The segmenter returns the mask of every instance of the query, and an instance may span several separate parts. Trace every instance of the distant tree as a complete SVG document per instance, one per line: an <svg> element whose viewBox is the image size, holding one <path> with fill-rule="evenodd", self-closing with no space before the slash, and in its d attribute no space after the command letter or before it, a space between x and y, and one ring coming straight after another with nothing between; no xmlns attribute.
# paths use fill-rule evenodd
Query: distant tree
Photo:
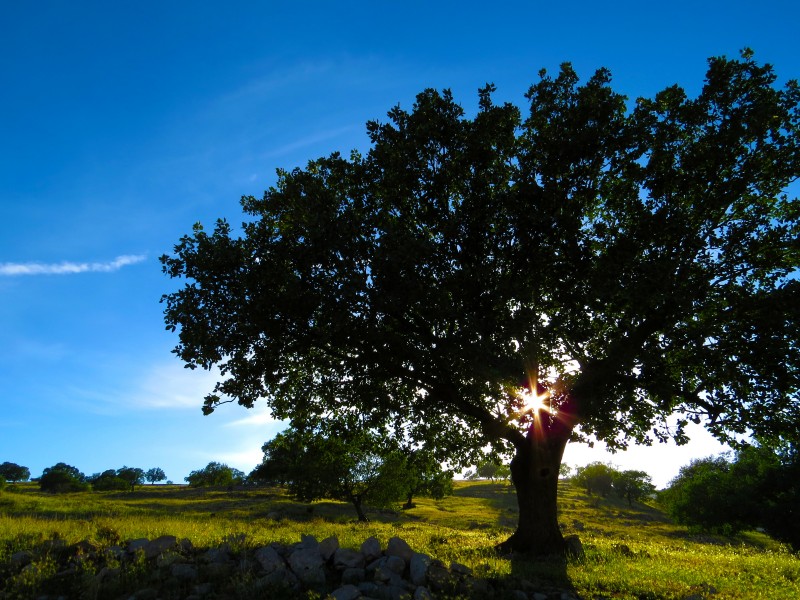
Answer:
<svg viewBox="0 0 800 600"><path fill-rule="evenodd" d="M42 491L53 493L63 493L85 491L90 487L85 480L85 476L76 468L64 463L58 463L52 467L46 468L39 480L39 486Z"/></svg>
<svg viewBox="0 0 800 600"><path fill-rule="evenodd" d="M589 495L595 494L599 494L606 498L611 492L613 480L618 471L611 466L601 462L594 462L585 466L576 468L576 474L572 479L573 483L585 489Z"/></svg>
<svg viewBox="0 0 800 600"><path fill-rule="evenodd" d="M432 452L423 450L414 450L403 454L405 459L407 478L405 482L406 492L406 501L402 508L409 509L414 507L413 498L422 495L436 499L440 499L452 493L453 485L452 486L453 475L452 471L443 468Z"/></svg>
<svg viewBox="0 0 800 600"><path fill-rule="evenodd" d="M167 478L164 472L161 468L156 467L150 469L146 471L145 475L145 479L151 484L161 481L166 480Z"/></svg>
<svg viewBox="0 0 800 600"><path fill-rule="evenodd" d="M632 506L634 501L638 501L652 495L656 489L652 482L651 476L647 472L636 470L624 470L626 471L617 472L612 475L612 485L614 492L627 500L629 506Z"/></svg>
<svg viewBox="0 0 800 600"><path fill-rule="evenodd" d="M86 482L86 477L80 470L75 467L62 462L59 462L51 467L45 468L43 472L43 476L48 474L53 471L62 471L67 473L74 479L81 482Z"/></svg>
<svg viewBox="0 0 800 600"><path fill-rule="evenodd" d="M6 486L6 482L5 478L1 475L0 476L0 490L1 490Z"/></svg>
<svg viewBox="0 0 800 600"><path fill-rule="evenodd" d="M129 482L125 479L119 476L116 470L110 469L100 473L95 474L87 478L88 482L91 483L93 490L98 491L127 490L130 486Z"/></svg>
<svg viewBox="0 0 800 600"><path fill-rule="evenodd" d="M145 473L142 468L133 468L124 466L116 471L117 476L127 482L131 491L134 491L136 485L140 485L144 483Z"/></svg>
<svg viewBox="0 0 800 600"><path fill-rule="evenodd" d="M222 463L212 461L203 469L192 471L185 479L191 487L226 487L243 483L245 477L243 472L239 470Z"/></svg>
<svg viewBox="0 0 800 600"><path fill-rule="evenodd" d="M681 468L679 473L659 495L659 499L673 518L679 523L699 528L704 531L727 534L735 533L748 526L745 515L748 510L742 506L740 494L742 487L730 477L730 462L723 456L694 459L690 464Z"/></svg>
<svg viewBox="0 0 800 600"><path fill-rule="evenodd" d="M30 477L30 473L29 468L9 462L0 463L0 476L4 477L6 481L13 483L23 481L27 481Z"/></svg>
<svg viewBox="0 0 800 600"><path fill-rule="evenodd" d="M500 464L490 460L481 463L476 466L476 473L479 478L487 479L494 481L500 468Z"/></svg>
<svg viewBox="0 0 800 600"><path fill-rule="evenodd" d="M796 550L800 550L800 464L795 444L779 443L772 447L753 445L742 447L732 459L727 456L711 457L694 461L680 470L679 474L658 497L670 514L677 522L706 531L729 534L745 529L761 527L777 539L789 544Z"/></svg>
<svg viewBox="0 0 800 600"><path fill-rule="evenodd" d="M478 463L473 470L465 471L465 477L472 480L483 479L488 479L493 482L497 479L505 479L510 477L510 470L509 465L503 463L495 457L484 457Z"/></svg>
<svg viewBox="0 0 800 600"><path fill-rule="evenodd" d="M385 122L368 122L369 152L331 155L279 173L276 184L259 197L243 196L244 224L239 229L220 219L210 230L198 223L162 260L165 273L182 284L164 297L166 326L180 336L174 352L191 368L219 369L224 375L204 400L206 414L225 402L267 402L274 414L301 424L308 416L337 417L355 412L386 426L410 421L419 444L435 437L462 468L487 446L515 454L510 464L519 505L517 530L502 548L548 556L566 551L558 520L558 470L568 441L593 436L616 448L672 439L683 442L689 421L703 424L722 442L745 433L800 436L800 279L800 210L791 185L800 175L800 87L795 79L778 86L774 69L744 50L740 59L712 58L696 96L673 84L648 98L630 99L612 88L610 71L602 68L582 82L569 63L552 75L543 71L527 92L524 108L494 101L492 84L479 91L476 114L468 116L449 91L424 90L410 109L394 107Z"/></svg>
<svg viewBox="0 0 800 600"><path fill-rule="evenodd" d="M572 467L566 463L562 463L559 468L559 477L566 479L570 477L572 473Z"/></svg>
<svg viewBox="0 0 800 600"><path fill-rule="evenodd" d="M290 493L300 500L309 502L317 499L328 498L351 502L360 521L368 521L364 506L386 506L406 496L413 477L406 458L397 448L387 444L384 437L368 431L349 432L346 437L316 430L288 429L263 445L264 460L251 474L252 479L287 484Z"/></svg>

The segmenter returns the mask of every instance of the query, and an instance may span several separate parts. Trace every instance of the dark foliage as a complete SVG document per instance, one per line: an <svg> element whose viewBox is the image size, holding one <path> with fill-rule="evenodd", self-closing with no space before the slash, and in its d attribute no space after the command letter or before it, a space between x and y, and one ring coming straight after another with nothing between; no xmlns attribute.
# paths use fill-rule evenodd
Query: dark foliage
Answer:
<svg viewBox="0 0 800 600"><path fill-rule="evenodd" d="M773 537L789 544L796 550L800 550L800 465L796 451L791 445L784 453L768 447L748 446L739 451L733 461L723 456L697 460L683 468L667 489L659 496L670 514L680 523L695 527L701 530L728 534L759 527L766 529Z"/></svg>
<svg viewBox="0 0 800 600"><path fill-rule="evenodd" d="M704 86L694 99L676 85L632 103L612 89L610 73L602 68L582 84L568 63L554 77L544 72L529 90L526 109L493 103L491 84L479 91L479 111L470 119L448 91L424 90L410 111L395 107L386 123L368 122L369 153L331 156L279 175L278 183L261 197L242 198L246 219L240 236L223 220L208 231L198 223L162 261L166 275L187 280L182 288L164 297L166 328L180 332L176 353L190 368L219 366L226 376L204 400L206 414L225 402L268 402L275 416L302 423L360 415L362 427L399 426L422 446L433 442L459 466L470 466L487 445L515 455L510 464L520 508L518 529L506 547L550 555L564 548L555 508L559 465L567 441L591 434L615 447L673 438L683 442L688 421L704 422L714 435L726 441L742 434L799 436L800 295L800 204L784 195L788 184L800 176L800 88L794 80L779 88L771 66L758 64L747 50L740 60L711 58ZM545 409L530 409L522 399L522 387L547 396ZM666 426L672 414L680 415L677 427Z"/></svg>
<svg viewBox="0 0 800 600"><path fill-rule="evenodd" d="M185 479L191 487L225 487L242 484L245 480L245 476L243 472L225 464L212 461L207 466L202 469L192 471Z"/></svg>
<svg viewBox="0 0 800 600"><path fill-rule="evenodd" d="M30 477L30 473L29 468L9 462L0 463L0 475L7 481L13 483L21 481L27 481Z"/></svg>
<svg viewBox="0 0 800 600"><path fill-rule="evenodd" d="M65 493L85 491L89 489L89 485L86 481L85 476L76 468L64 463L58 463L52 467L46 468L39 480L39 486L42 491L53 493Z"/></svg>
<svg viewBox="0 0 800 600"><path fill-rule="evenodd" d="M367 521L365 506L383 507L405 497L410 502L414 494L430 489L445 493L445 484L432 473L433 467L417 459L417 470L411 469L411 461L386 437L370 431L341 432L289 429L263 445L264 460L250 475L251 479L287 485L290 492L300 500L309 501L325 498L331 498L352 503L360 521ZM441 476L441 466L437 471Z"/></svg>

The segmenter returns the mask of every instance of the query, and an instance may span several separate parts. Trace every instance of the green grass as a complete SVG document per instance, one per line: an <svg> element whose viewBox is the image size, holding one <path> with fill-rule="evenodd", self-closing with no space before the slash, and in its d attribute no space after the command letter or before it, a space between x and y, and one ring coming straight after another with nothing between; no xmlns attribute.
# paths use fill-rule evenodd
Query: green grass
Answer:
<svg viewBox="0 0 800 600"><path fill-rule="evenodd" d="M59 538L70 544L86 539L102 546L121 540L169 535L190 539L196 547L210 547L231 539L250 547L275 541L287 543L298 541L301 534L312 534L321 539L336 534L342 546L358 547L365 538L373 534L384 543L392 536L401 536L415 549L447 562L456 561L472 567L477 574L495 578L514 577L563 583L564 572L549 565L498 557L491 549L511 533L516 520L516 501L507 484L480 482L456 482L455 495L441 500L415 499L417 507L406 511L372 511L370 524L356 523L351 506L336 502L296 503L276 488L241 491L199 490L176 486L145 486L132 493L108 492L71 494L55 496L40 493L33 484L20 484L0 494L0 566L15 552L30 548L48 539ZM718 599L800 598L800 559L763 534L750 532L734 538L694 534L673 524L656 507L637 503L633 508L618 500L591 498L566 483L561 490L559 519L566 534L578 534L587 552L584 560L567 564L566 577L581 597L625 599L682 599L693 595Z"/></svg>

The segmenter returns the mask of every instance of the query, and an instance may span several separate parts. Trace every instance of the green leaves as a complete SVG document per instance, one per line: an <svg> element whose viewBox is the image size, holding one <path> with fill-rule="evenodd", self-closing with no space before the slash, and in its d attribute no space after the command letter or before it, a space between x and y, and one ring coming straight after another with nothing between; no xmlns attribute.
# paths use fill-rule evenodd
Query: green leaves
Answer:
<svg viewBox="0 0 800 600"><path fill-rule="evenodd" d="M441 466L424 452L406 453L391 439L376 431L354 429L338 430L334 427L298 427L284 431L263 446L264 460L249 476L254 481L287 485L290 492L299 499L308 502L325 498L352 502L361 520L367 520L362 506L384 507L414 495L425 493L440 497L446 492L450 474L442 472Z"/></svg>
<svg viewBox="0 0 800 600"><path fill-rule="evenodd" d="M411 437L467 466L468 454L492 443L499 451L522 443L528 431L513 419L509 391L536 380L549 389L563 428L578 427L617 446L672 437L684 442L684 431L663 426L674 412L705 423L722 439L744 432L799 435L797 422L800 363L795 279L800 265L798 202L785 196L788 184L800 175L800 90L794 81L778 88L774 71L745 52L742 60L711 58L704 89L693 99L678 85L631 105L612 86L610 73L602 68L583 83L568 63L553 77L545 73L528 91L525 110L492 102L493 85L479 90L479 112L469 117L448 91L424 90L410 110L393 107L386 122L367 123L371 147L367 154L333 155L309 162L306 168L279 172L279 182L261 196L241 199L248 220L238 235L222 220L209 233L198 225L162 261L167 276L188 279L180 290L164 296L166 326L180 335L176 353L189 367L220 368L225 377L205 400L205 413L224 402L268 402L275 416L299 423L321 419L346 420L355 414L373 427L407 427Z"/></svg>

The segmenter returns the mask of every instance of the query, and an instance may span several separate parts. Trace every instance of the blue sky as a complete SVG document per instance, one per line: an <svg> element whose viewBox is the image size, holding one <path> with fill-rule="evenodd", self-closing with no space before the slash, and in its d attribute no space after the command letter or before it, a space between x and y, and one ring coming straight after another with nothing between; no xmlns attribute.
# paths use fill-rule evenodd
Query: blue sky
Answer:
<svg viewBox="0 0 800 600"><path fill-rule="evenodd" d="M281 429L261 406L250 411L229 404L207 418L200 413L202 398L213 386L213 375L185 370L170 352L176 337L164 330L159 297L176 286L161 273L158 261L197 220L209 224L219 216L240 223L239 197L244 194L258 195L275 180L276 167L290 168L337 150L366 149L365 121L380 118L396 103L409 108L416 93L427 87L450 88L468 111L476 105L476 90L488 81L498 85L498 98L519 103L541 67L553 71L569 60L584 79L602 65L612 70L616 87L631 97L650 95L675 82L697 92L710 55L735 56L745 45L755 49L757 59L774 64L781 80L800 77L800 56L795 43L800 10L794 1L620 2L314 2L55 2L0 2L0 418L0 459L27 465L35 476L59 460L90 473L123 466L162 467L174 482L215 459L248 472L259 460L261 444ZM625 468L643 468L662 486L688 459L718 450L702 441L683 448L637 449L608 458L600 449L569 448L565 460L571 464L607 459Z"/></svg>

